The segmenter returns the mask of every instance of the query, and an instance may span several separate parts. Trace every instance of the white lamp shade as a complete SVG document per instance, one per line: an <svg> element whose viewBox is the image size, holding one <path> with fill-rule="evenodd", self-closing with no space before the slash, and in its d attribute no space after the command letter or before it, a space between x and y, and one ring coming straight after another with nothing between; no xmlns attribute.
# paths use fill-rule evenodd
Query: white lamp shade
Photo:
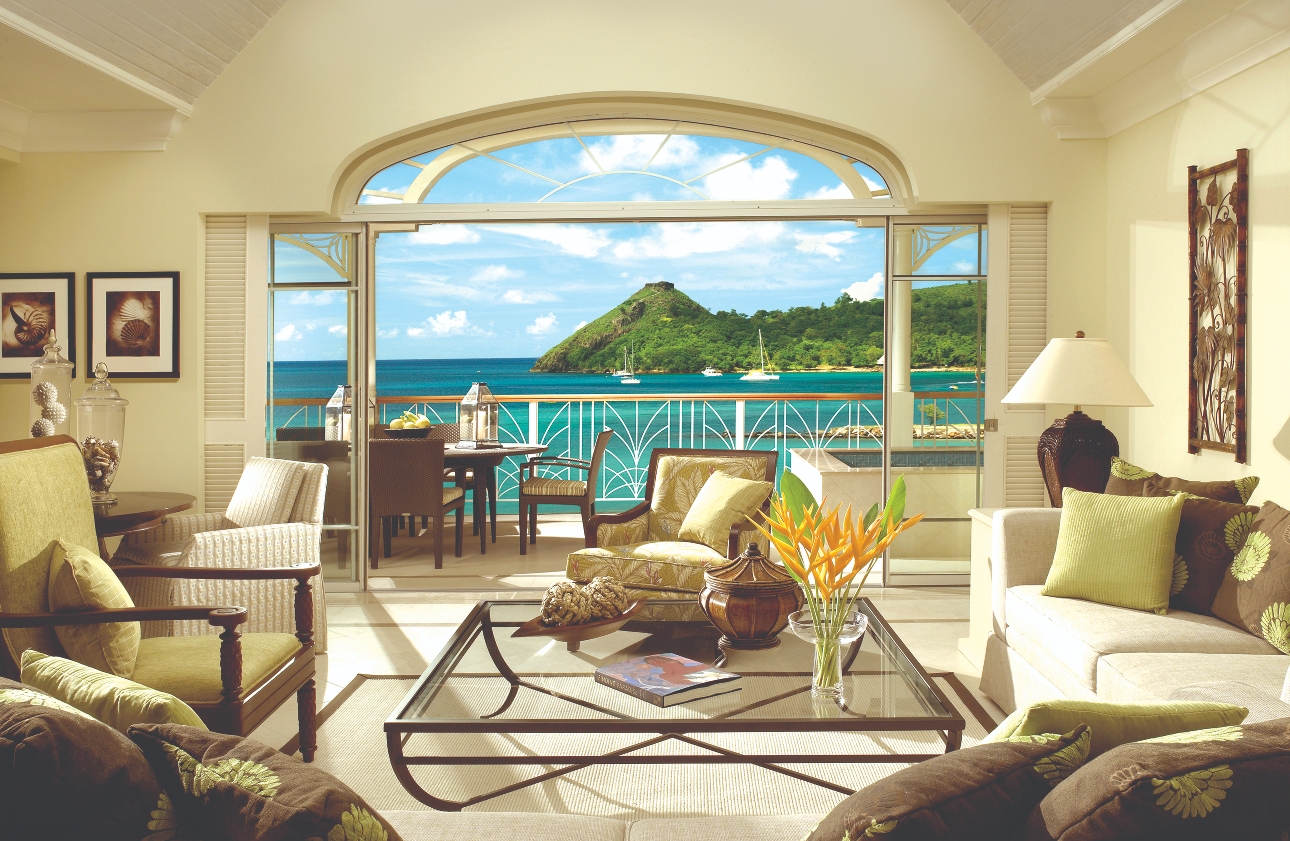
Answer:
<svg viewBox="0 0 1290 841"><path fill-rule="evenodd" d="M1052 340L1003 399L1002 403L1021 404L1072 404L1078 406L1128 407L1148 407L1153 405L1106 339L1078 338L1058 338Z"/></svg>

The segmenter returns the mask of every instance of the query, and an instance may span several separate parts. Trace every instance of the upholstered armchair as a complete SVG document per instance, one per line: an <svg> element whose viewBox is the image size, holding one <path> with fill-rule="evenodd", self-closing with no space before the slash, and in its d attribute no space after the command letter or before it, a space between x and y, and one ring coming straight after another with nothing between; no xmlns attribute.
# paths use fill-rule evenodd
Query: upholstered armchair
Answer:
<svg viewBox="0 0 1290 841"><path fill-rule="evenodd" d="M328 471L327 465L252 457L246 465L227 509L222 513L173 515L157 528L126 535L112 561L115 566L188 567L251 569L306 563L319 564L321 529ZM253 633L290 633L295 625L294 598L289 581L252 582L243 580L131 577L121 576L137 607L161 607L188 603L246 605L252 607L246 630ZM206 635L218 630L198 619L142 622L142 637ZM327 650L326 594L319 574L313 581L315 644L320 654Z"/></svg>
<svg viewBox="0 0 1290 841"><path fill-rule="evenodd" d="M732 521L724 553L711 546L679 539L681 525L704 484L714 470L736 478L774 482L777 459L775 451L658 448L653 451L648 470L643 502L625 512L593 515L585 523L586 548L569 555L565 572L569 579L584 583L599 575L609 575L624 583L632 594L655 598L693 599L704 585L704 571L708 565L736 556L759 535L748 521Z"/></svg>
<svg viewBox="0 0 1290 841"><path fill-rule="evenodd" d="M213 731L246 736L294 694L297 698L302 756L311 762L316 745L316 697L312 591L310 582L320 574L319 562L250 568L127 566L114 572L123 582L144 579L226 582L242 579L252 588L280 584L292 587L294 621L288 633L242 633L238 631L264 602L258 597L242 603L212 601L151 607L92 608L67 612L51 611L51 571L59 543L87 549L97 556L96 528L81 451L68 435L0 443L0 675L17 681L23 652L30 649L54 656L69 657L55 629L71 626L112 625L147 622L203 622L215 628L220 635L151 637L139 640L133 665L121 675L145 686L172 694L189 705Z"/></svg>

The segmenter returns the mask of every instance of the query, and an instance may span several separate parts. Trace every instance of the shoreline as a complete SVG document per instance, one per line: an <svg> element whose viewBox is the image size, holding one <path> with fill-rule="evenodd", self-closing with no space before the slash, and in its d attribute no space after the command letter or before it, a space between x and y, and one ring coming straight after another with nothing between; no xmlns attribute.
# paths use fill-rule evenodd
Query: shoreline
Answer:
<svg viewBox="0 0 1290 841"><path fill-rule="evenodd" d="M883 367L848 367L824 367L805 369L775 370L771 372L778 375L787 374L822 373L883 373ZM911 368L910 372L939 373L953 373L976 374L977 368L959 367L935 367ZM579 375L613 375L613 371L583 371L579 370L559 371L534 371L530 369L527 373L534 374ZM701 375L703 371L669 371L658 369L643 369L633 372L637 374L682 376L687 375ZM722 372L723 374L740 375L749 373L752 369L736 369Z"/></svg>

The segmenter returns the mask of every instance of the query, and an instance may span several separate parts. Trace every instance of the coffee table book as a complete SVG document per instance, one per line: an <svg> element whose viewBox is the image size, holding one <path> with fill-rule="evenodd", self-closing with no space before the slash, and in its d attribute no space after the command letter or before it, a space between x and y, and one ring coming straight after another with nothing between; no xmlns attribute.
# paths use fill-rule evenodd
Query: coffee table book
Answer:
<svg viewBox="0 0 1290 841"><path fill-rule="evenodd" d="M670 653L649 655L598 668L594 677L596 682L661 707L670 706L735 691L741 688L741 676L709 665Z"/></svg>

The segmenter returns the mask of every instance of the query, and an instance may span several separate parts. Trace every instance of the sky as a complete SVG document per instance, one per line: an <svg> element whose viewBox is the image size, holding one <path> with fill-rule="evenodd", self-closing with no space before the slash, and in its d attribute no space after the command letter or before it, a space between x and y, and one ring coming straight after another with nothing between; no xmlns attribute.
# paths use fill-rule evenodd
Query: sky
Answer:
<svg viewBox="0 0 1290 841"><path fill-rule="evenodd" d="M414 232L381 234L376 251L377 358L535 357L631 296L647 282L668 281L710 310L756 311L833 303L843 293L861 301L882 296L885 232L846 221L745 222L433 224ZM601 168L641 168L653 153L651 169L689 180L712 199L848 198L851 194L829 169L805 156L777 149L744 161L742 157L764 147L718 138L674 138L659 152L660 137L649 135L586 139ZM282 361L345 358L348 294L338 290L287 290L274 293L274 357ZM535 201L553 185L495 161L479 158L452 171L430 195L432 201L443 188L456 201ZM557 192L559 200L652 199L687 198L688 188L640 174L589 178ZM573 139L558 139L503 150L513 162L568 182L591 167L588 153ZM333 282L340 279L315 256L281 241L275 247L275 282ZM953 272L976 254L975 238L964 238L936 256L937 264ZM398 164L372 179L372 188L403 191L417 170Z"/></svg>

